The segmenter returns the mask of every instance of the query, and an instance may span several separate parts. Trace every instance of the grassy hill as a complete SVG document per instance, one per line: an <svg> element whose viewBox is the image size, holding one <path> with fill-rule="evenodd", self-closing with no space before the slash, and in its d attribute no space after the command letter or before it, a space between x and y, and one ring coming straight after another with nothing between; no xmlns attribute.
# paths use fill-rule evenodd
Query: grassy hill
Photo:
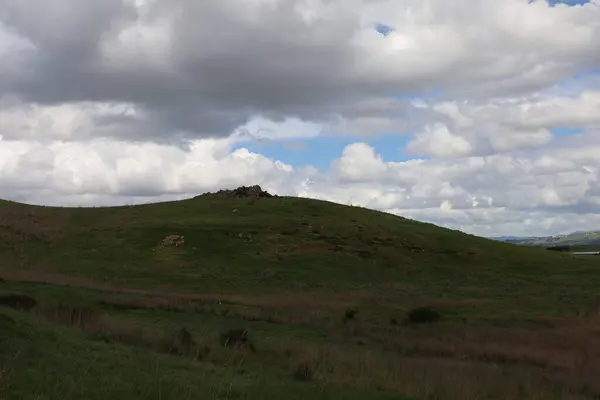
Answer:
<svg viewBox="0 0 600 400"><path fill-rule="evenodd" d="M599 260L594 257L578 257L493 241L374 211L314 200L287 197L239 198L227 193L175 202L108 208L50 208L0 201L0 304L0 331L1 347L0 398L146 398L150 399L319 398L406 398L447 399L490 398L595 398L600 392L596 378L600 372ZM164 240L176 234L175 241Z"/></svg>

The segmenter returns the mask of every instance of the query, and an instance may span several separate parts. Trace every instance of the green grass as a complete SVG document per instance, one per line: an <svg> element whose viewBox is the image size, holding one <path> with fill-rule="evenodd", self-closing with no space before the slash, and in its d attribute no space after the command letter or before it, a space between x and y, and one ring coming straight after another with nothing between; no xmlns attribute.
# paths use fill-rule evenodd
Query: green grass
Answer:
<svg viewBox="0 0 600 400"><path fill-rule="evenodd" d="M29 313L1 310L2 365L7 371L0 380L6 398L248 398L433 398L454 399L485 398L592 398L600 393L595 377L600 373L600 347L597 343L600 277L598 258L572 255L501 243L378 212L320 201L285 197L266 199L224 199L209 196L182 201L130 207L94 208L50 208L0 201L0 290L0 295L19 293L34 297L39 304ZM219 344L219 334L239 326L250 330L256 351L223 349ZM194 348L177 355L164 355L160 347L182 328L194 338ZM441 321L421 326L403 322L410 309L423 306L434 308L442 315ZM171 233L186 237L182 247L161 247L160 242ZM64 309L88 315L91 320L65 320ZM304 368L311 372L307 382L293 376ZM343 319L348 309L359 311L354 319ZM208 353L198 361L196 356L207 349Z"/></svg>
<svg viewBox="0 0 600 400"><path fill-rule="evenodd" d="M52 326L35 319L3 310L0 314L0 326L2 373L0 377L2 398L15 399L112 399L116 398L147 399L262 399L266 397L298 399L331 399L335 398L354 399L370 398L375 399L393 399L391 395L361 391L352 391L328 388L313 384L301 384L293 381L291 376L267 369L252 360L245 360L243 355L233 356L221 365L154 353L144 349L118 344L109 344L87 337L76 330Z"/></svg>

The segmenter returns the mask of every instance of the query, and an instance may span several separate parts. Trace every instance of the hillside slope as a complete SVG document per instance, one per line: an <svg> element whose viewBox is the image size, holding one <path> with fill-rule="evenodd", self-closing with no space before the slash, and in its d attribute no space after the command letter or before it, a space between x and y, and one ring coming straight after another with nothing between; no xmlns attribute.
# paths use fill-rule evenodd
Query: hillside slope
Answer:
<svg viewBox="0 0 600 400"><path fill-rule="evenodd" d="M50 271L137 284L160 283L192 288L215 288L303 286L360 286L405 279L436 278L469 279L475 275L479 278L512 273L525 276L560 272L561 276L586 262L538 249L518 247L371 210L309 199L282 197L260 199L223 197L212 195L181 201L135 206L96 208L62 208L40 207L8 202L0 203L0 255L3 265L15 268ZM186 243L179 247L160 245L168 235L182 235Z"/></svg>
<svg viewBox="0 0 600 400"><path fill-rule="evenodd" d="M35 398L50 391L58 397L113 398L265 398L442 398L446 399L589 398L600 394L599 304L600 268L596 257L580 257L489 240L379 212L310 199L269 197L224 192L176 202L109 208L51 208L0 201L0 306L22 309L34 315L0 310L0 339L7 345L0 349L0 398ZM251 333L253 348L229 349L221 339L242 327ZM423 308L431 320L425 326L411 319L412 312ZM31 386L32 372L40 378Z"/></svg>
<svg viewBox="0 0 600 400"><path fill-rule="evenodd" d="M330 288L335 289L387 287L402 286L405 293L438 292L446 297L467 294L485 297L503 290L510 297L521 287L546 293L577 287L579 291L600 283L594 275L582 281L581 274L596 267L595 260L579 259L538 249L514 246L375 211L309 199L284 197L264 198L239 198L230 196L210 195L182 201L134 206L98 208L62 208L40 207L8 202L0 203L0 259L3 269L24 273L29 271L59 274L139 288L157 287L179 291L238 291ZM185 242L182 246L164 246L160 243L169 235L182 235Z"/></svg>

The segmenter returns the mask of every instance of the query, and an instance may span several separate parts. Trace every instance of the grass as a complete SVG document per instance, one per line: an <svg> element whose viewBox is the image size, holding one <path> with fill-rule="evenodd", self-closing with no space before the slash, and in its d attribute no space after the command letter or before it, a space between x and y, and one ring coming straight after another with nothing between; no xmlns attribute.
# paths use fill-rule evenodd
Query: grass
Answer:
<svg viewBox="0 0 600 400"><path fill-rule="evenodd" d="M261 399L265 397L302 399L306 398L327 399L337 395L339 391L317 385L302 385L294 381L292 377L274 369L270 370L239 353L223 354L218 364L182 356L173 356L139 347L141 336L131 332L113 330L111 336L115 338L121 335L120 341L98 340L99 331L90 336L89 327L83 330L87 335L73 329L53 326L37 318L32 318L3 310L0 316L2 345L2 398L45 399L73 399L77 398L94 399L129 398L150 399L240 399ZM365 398L392 398L367 392L353 392L341 390L342 398L354 399ZM129 337L136 345L128 345L124 337ZM148 335L146 344L151 345L153 339ZM111 335L104 332L104 339Z"/></svg>
<svg viewBox="0 0 600 400"><path fill-rule="evenodd" d="M0 398L184 398L275 398L570 399L599 398L600 332L598 258L572 255L496 242L378 212L313 200L283 197L257 200L206 196L189 200L131 207L93 208L49 208L0 201L0 298L35 298L35 306L29 312L0 308L1 361ZM250 346L222 346L223 334L247 330ZM162 246L161 241L171 234L185 237L183 246ZM413 319L424 309L429 317Z"/></svg>

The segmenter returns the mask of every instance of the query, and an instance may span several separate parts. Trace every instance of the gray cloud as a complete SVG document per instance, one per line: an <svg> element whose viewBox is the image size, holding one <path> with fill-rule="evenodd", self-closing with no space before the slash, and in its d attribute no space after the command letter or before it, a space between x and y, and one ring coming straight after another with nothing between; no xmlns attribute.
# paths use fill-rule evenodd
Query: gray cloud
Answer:
<svg viewBox="0 0 600 400"><path fill-rule="evenodd" d="M126 119L112 134L119 138L156 140L179 132L186 136L226 136L254 115L261 114L274 120L290 117L330 123L340 117L346 122L336 128L352 133L396 129L406 131L419 125L420 111L409 105L394 108L394 115L359 104L409 93L424 93L433 89L443 89L447 95L486 98L492 95L512 94L547 87L581 70L600 66L600 57L590 49L600 48L600 11L592 6L559 12L533 5L528 8L512 0L501 6L497 1L485 0L477 7L462 2L450 7L437 0L432 8L407 0L402 8L394 1L336 1L307 3L299 0L272 2L253 2L226 0L148 0L135 7L131 1L32 0L19 2L0 0L0 19L9 30L28 40L33 47L12 54L0 70L3 78L0 95L13 94L28 102L51 104L86 102L134 103L149 116L143 124ZM368 26L381 21L395 27L394 34L384 38ZM556 30L545 26L548 20L571 35L555 35ZM528 18L529 31L518 30L517 21ZM417 22L446 22L423 30ZM513 22L508 16L519 15Z"/></svg>

